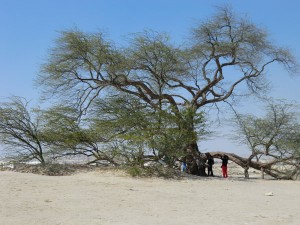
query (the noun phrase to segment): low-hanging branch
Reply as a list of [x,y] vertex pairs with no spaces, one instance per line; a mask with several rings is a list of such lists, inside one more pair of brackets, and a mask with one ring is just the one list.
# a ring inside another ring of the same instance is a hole
[[[276,164],[285,162],[286,161],[292,162],[292,161],[297,159],[300,160],[300,156],[299,158],[292,157],[283,158],[285,159],[274,158],[271,160],[266,162],[262,162],[250,160],[254,157],[250,156],[249,158],[242,157],[237,155],[233,153],[231,153],[216,151],[218,152],[209,152],[210,155],[214,158],[222,159],[221,158],[223,154],[227,155],[231,161],[232,161],[243,168],[243,169],[247,170],[251,168],[262,171],[271,176],[275,178],[282,179],[292,179],[293,172],[289,174],[285,174],[282,172],[276,169],[272,168],[272,166],[276,165]],[[300,165],[296,163],[290,163],[293,165],[298,168],[298,171],[300,169]]]

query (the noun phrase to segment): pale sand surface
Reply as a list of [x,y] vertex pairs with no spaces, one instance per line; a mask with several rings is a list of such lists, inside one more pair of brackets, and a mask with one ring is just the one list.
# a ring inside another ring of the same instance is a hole
[[[158,178],[132,178],[122,172],[106,171],[98,171],[76,174],[71,176],[55,177],[6,171],[2,171],[0,175],[0,225],[115,225],[159,225],[226,224],[235,225],[244,224],[263,225],[300,224],[300,181],[263,180],[257,179],[245,180],[236,176],[225,179],[219,177],[209,178],[186,178],[179,180],[173,179],[169,180]],[[264,196],[268,192],[273,192],[275,196]]]

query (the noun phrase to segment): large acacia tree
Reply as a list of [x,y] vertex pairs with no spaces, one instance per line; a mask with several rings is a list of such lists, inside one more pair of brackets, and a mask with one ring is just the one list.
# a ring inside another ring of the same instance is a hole
[[201,155],[197,146],[197,130],[195,124],[196,115],[204,105],[217,104],[226,100],[237,93],[237,86],[247,87],[253,92],[260,90],[264,85],[262,78],[267,77],[266,68],[273,63],[279,63],[292,70],[295,61],[288,50],[273,45],[268,39],[267,33],[246,19],[236,16],[229,8],[221,8],[215,15],[192,30],[188,43],[185,47],[173,45],[166,35],[159,33],[148,31],[136,34],[127,47],[121,48],[109,41],[100,33],[85,33],[77,30],[63,31],[50,52],[48,61],[42,66],[42,72],[39,76],[38,83],[44,87],[45,93],[57,95],[69,103],[73,103],[83,113],[87,113],[95,99],[107,97],[109,93],[125,93],[133,96],[149,106],[158,113],[164,109],[176,117],[178,128],[187,131],[190,138],[184,150],[190,173],[199,174],[198,166],[201,161]]

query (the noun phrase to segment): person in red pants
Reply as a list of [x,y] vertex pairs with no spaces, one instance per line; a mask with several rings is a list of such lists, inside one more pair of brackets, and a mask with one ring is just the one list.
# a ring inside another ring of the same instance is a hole
[[223,154],[221,157],[222,163],[222,167],[221,165],[223,177],[226,178],[228,177],[227,170],[227,166],[229,157],[227,155]]

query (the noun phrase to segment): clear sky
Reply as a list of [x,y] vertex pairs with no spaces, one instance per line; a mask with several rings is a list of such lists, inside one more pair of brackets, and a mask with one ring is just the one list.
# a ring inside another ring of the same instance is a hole
[[[47,55],[48,50],[60,31],[73,28],[90,32],[104,31],[113,40],[118,43],[124,43],[128,34],[150,29],[169,33],[173,40],[179,43],[186,38],[191,27],[214,13],[215,7],[226,3],[231,5],[237,13],[245,14],[255,23],[267,29],[271,36],[271,41],[290,48],[299,61],[300,57],[300,22],[300,0],[294,0],[187,0],[0,0],[0,98],[1,102],[11,95],[26,97],[26,99],[36,101],[39,96],[38,90],[33,85],[33,81]],[[276,98],[287,99],[298,101],[300,94],[300,77],[290,77],[279,68],[275,67],[271,71],[272,89],[270,95]],[[207,142],[202,145],[202,150],[206,151],[219,150],[234,152],[243,151],[244,147],[235,145],[229,140],[222,137]],[[243,106],[254,113],[259,105],[249,102]],[[219,129],[224,131],[220,136],[229,131],[228,127]]]

